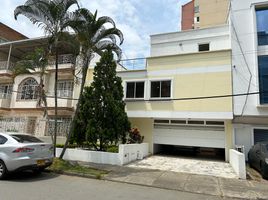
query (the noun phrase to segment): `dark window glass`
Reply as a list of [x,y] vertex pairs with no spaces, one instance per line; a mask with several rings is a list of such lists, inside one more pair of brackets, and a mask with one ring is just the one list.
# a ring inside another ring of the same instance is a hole
[[268,142],[268,130],[266,129],[254,129],[254,144],[261,142]]
[[131,82],[127,83],[126,98],[134,98],[135,86],[135,82]]
[[268,45],[268,21],[267,23],[268,15],[268,8],[263,8],[261,9],[257,9],[256,12],[257,29],[258,41],[258,45]]
[[151,84],[151,97],[153,98],[160,97],[160,83],[162,82],[156,81],[152,81]]
[[3,144],[5,144],[7,140],[8,139],[3,136],[0,136],[0,145]]
[[259,83],[260,101],[261,105],[262,104],[268,103],[268,56],[260,56],[258,57],[258,61]]
[[199,44],[199,49],[200,53],[202,51],[209,51],[210,49],[209,43],[205,44]]
[[224,122],[216,121],[206,121],[206,125],[224,125]]
[[161,97],[170,97],[171,95],[170,96],[171,90],[171,81],[162,81],[161,84]]
[[20,143],[42,143],[44,142],[39,139],[35,137],[28,135],[11,135],[14,139]]
[[127,85],[126,98],[143,98],[144,96],[144,82],[128,82]]
[[186,124],[186,120],[171,120],[171,123],[174,124]]
[[158,123],[169,124],[169,120],[154,120],[155,123]]
[[151,98],[164,98],[171,97],[171,81],[152,81],[151,84]]
[[136,92],[135,97],[138,98],[143,98],[144,96],[144,82],[136,82]]
[[203,125],[204,123],[204,121],[188,121],[188,124],[194,124]]

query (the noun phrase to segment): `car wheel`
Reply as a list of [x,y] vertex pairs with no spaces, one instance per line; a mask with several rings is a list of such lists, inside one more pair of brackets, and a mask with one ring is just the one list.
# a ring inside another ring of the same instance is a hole
[[7,172],[6,166],[5,165],[3,161],[1,159],[0,162],[0,181],[2,179],[6,176]]
[[44,170],[44,168],[37,168],[39,169],[34,169],[33,172],[35,174],[41,174]]

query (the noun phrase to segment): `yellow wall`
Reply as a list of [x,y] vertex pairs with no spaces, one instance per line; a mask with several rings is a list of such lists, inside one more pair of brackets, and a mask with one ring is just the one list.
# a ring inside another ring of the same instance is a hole
[[[171,56],[152,58],[148,58],[148,69],[149,75],[147,76],[147,80],[160,79],[171,79],[173,88],[172,99],[182,98],[201,97],[211,96],[228,95],[232,94],[232,88],[230,55],[230,51],[224,51],[220,52],[213,52],[184,55]],[[220,98],[210,99],[192,100],[180,101],[176,100],[163,102],[146,102],[142,101],[138,102],[127,102],[127,110],[130,111],[140,110],[153,111],[179,111],[186,112],[184,111],[199,112],[232,112],[232,97],[227,98]],[[186,69],[191,69],[194,73],[194,70],[201,67],[205,69],[219,66],[230,66],[230,71],[216,72],[208,72],[185,74],[176,74],[162,75],[166,72],[163,70]],[[160,72],[159,74],[150,75],[150,72]],[[146,89],[149,94],[149,85]]]
[[226,135],[225,146],[226,147],[225,150],[225,155],[226,161],[229,161],[229,150],[233,148],[233,130],[232,121],[230,120],[226,121],[225,122],[225,131]]
[[149,149],[150,153],[152,153],[153,147],[152,135],[153,129],[153,120],[148,118],[131,118],[129,119],[131,123],[131,127],[137,127],[140,131],[140,133],[143,137],[144,135],[144,142],[149,143]]
[[199,1],[195,1],[195,6],[199,5],[199,9],[200,11],[199,13],[195,13],[195,17],[198,16],[200,17],[200,23],[195,23],[195,28],[204,28],[211,27],[219,25],[226,24],[228,18],[229,0],[197,0]]

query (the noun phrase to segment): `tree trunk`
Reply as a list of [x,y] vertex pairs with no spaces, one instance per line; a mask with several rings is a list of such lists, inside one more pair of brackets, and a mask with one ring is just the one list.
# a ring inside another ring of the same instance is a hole
[[58,78],[58,51],[56,48],[55,61],[55,79],[54,90],[55,100],[54,98],[55,102],[55,113],[54,130],[54,142],[53,149],[54,157],[56,157],[56,149],[57,135],[57,131],[58,123],[57,125],[58,118],[57,120],[58,116],[58,105],[57,98],[58,94],[57,96],[58,84],[57,86]]
[[66,141],[63,149],[61,153],[59,158],[62,159],[64,155],[70,140],[71,136],[74,131],[74,120],[77,116],[80,108],[82,93],[83,95],[84,84],[85,86],[86,79],[88,68],[90,62],[91,54],[89,58],[88,55],[85,59],[84,63],[83,61],[82,72],[82,79],[80,91],[78,100],[74,116],[72,120],[71,124]]

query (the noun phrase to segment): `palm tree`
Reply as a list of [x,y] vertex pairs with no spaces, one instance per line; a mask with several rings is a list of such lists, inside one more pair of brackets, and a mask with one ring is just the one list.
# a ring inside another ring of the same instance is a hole
[[[81,100],[86,79],[88,68],[91,61],[94,56],[94,52],[100,55],[106,50],[109,49],[116,53],[119,61],[121,58],[122,51],[116,43],[116,35],[119,39],[120,46],[122,44],[124,39],[121,31],[115,27],[115,23],[110,17],[104,16],[97,18],[97,10],[93,15],[88,9],[82,8],[77,10],[74,14],[73,19],[69,22],[69,26],[76,32],[79,42],[80,40],[81,50],[80,54],[82,61],[82,78],[80,91],[77,105],[74,117],[73,119],[77,118],[78,113],[80,108]],[[74,131],[74,121],[72,120],[71,126],[68,134],[66,142],[60,156],[61,160],[63,157],[72,134]],[[110,28],[106,28],[107,23],[113,26]]]
[[57,92],[58,70],[58,65],[59,43],[62,33],[68,29],[68,24],[71,14],[69,10],[71,6],[75,5],[79,7],[77,0],[27,0],[24,5],[19,6],[15,9],[14,14],[15,19],[17,20],[18,15],[23,15],[27,17],[34,24],[43,29],[48,36],[49,41],[48,42],[48,47],[49,51],[55,55],[55,83],[54,87],[55,103],[55,115],[54,136],[54,157],[56,154],[56,149],[57,127],[57,106],[58,108],[57,99]]

